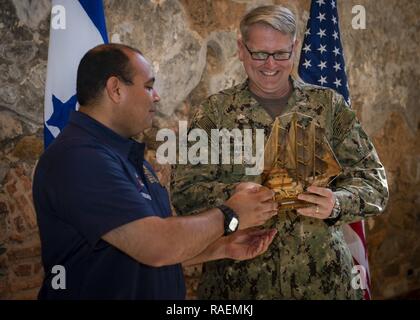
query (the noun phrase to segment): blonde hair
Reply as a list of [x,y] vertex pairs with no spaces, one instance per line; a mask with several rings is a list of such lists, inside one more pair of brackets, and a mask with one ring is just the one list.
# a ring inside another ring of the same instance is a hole
[[277,5],[267,5],[255,8],[250,11],[241,19],[240,26],[240,30],[243,41],[248,41],[248,31],[249,27],[253,25],[258,23],[268,25],[274,29],[286,34],[290,35],[293,41],[296,39],[297,28],[295,16],[290,9]]

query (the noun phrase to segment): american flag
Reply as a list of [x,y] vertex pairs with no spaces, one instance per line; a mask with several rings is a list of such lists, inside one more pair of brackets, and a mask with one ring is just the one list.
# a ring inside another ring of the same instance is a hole
[[[308,20],[302,47],[298,72],[302,80],[308,83],[331,88],[341,94],[350,106],[350,100],[343,53],[340,37],[337,3],[335,0],[312,0],[310,12],[310,16]],[[364,222],[361,221],[343,226],[343,230],[346,242],[349,246],[355,265],[362,266],[358,271],[365,271],[365,273],[360,272],[361,279],[366,288],[364,291],[364,299],[370,300],[370,276],[367,255],[367,250],[365,236]]]

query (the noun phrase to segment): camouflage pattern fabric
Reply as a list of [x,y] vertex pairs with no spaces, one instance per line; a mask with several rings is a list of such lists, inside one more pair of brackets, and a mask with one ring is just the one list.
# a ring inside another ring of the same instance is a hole
[[[344,240],[341,228],[342,224],[356,221],[379,214],[384,210],[388,197],[388,188],[384,169],[369,138],[362,128],[353,111],[346,104],[343,98],[332,90],[319,87],[293,80],[293,92],[282,114],[294,111],[311,116],[325,129],[326,136],[344,170],[331,186],[341,204],[342,212],[338,218],[323,220],[302,216],[291,210],[280,214],[266,223],[266,227],[277,227],[278,233],[266,253],[254,259],[241,262],[230,260],[222,260],[205,263],[198,291],[199,298],[204,299],[362,299],[362,290],[352,288],[351,281],[355,275],[351,273],[353,264],[350,252]],[[245,175],[244,165],[218,165],[202,164],[194,165],[189,164],[173,166],[171,183],[172,202],[178,215],[190,215],[222,203],[230,196],[236,184],[245,181],[261,182],[261,177]],[[269,135],[273,120],[251,95],[247,82],[223,91],[210,97],[202,103],[191,121],[190,128],[224,128],[229,129],[261,128],[265,130],[265,140]]]

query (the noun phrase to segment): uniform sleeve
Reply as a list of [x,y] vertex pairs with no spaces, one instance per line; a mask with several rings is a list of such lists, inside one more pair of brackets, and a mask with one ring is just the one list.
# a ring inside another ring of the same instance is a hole
[[148,199],[141,196],[141,186],[136,186],[135,182],[130,180],[119,158],[106,149],[93,145],[65,149],[65,160],[51,172],[55,177],[56,184],[51,192],[53,201],[55,201],[58,209],[59,218],[71,225],[87,239],[90,244],[94,247],[104,234],[118,227],[141,218],[154,215]]
[[[205,164],[191,164],[189,160],[187,164],[180,164],[172,166],[171,183],[171,201],[178,215],[190,215],[221,204],[231,196],[236,185],[227,181],[229,177],[224,177],[227,171],[222,164]],[[210,97],[197,110],[192,119],[189,128],[190,131],[196,128],[204,129],[210,138],[210,133],[211,129],[216,129],[220,122],[217,108],[213,107],[215,104]],[[188,149],[194,144],[189,142]],[[211,148],[210,142],[207,150]]]
[[333,148],[338,160],[343,168],[343,174],[339,175],[332,185],[335,194],[339,200],[341,208],[341,213],[336,219],[332,219],[331,224],[338,224],[355,222],[365,218],[380,214],[384,211],[388,198],[388,188],[385,170],[371,141],[363,129],[360,123],[357,119],[353,110],[348,107],[341,96],[334,94],[332,99],[333,103],[334,116],[333,125]]

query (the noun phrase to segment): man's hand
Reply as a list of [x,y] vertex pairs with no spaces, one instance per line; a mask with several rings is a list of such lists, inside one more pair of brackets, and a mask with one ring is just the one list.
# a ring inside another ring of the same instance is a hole
[[270,218],[278,213],[278,206],[277,202],[273,201],[274,197],[274,192],[267,188],[257,184],[247,187],[243,187],[239,184],[234,194],[224,203],[234,210],[238,214],[240,223],[239,224],[239,229],[241,230],[264,224]]
[[265,252],[273,240],[277,232],[276,229],[261,230],[261,229],[250,228],[245,230],[238,231],[228,236],[221,238],[221,250],[224,250],[224,257],[237,260],[244,260],[251,259]]
[[324,219],[328,218],[331,214],[335,201],[335,196],[331,189],[321,187],[311,186],[306,190],[312,194],[304,193],[298,195],[298,199],[312,203],[315,205],[307,208],[302,208],[297,210],[298,213],[306,216],[320,219]]
[[238,183],[235,188],[234,193],[248,189],[252,189],[257,188],[258,190],[261,186],[262,185],[252,182],[240,182],[242,183]]
[[264,253],[268,248],[277,232],[276,229],[263,230],[255,228],[250,228],[248,229],[238,231],[228,236],[221,237],[210,245],[203,252],[189,260],[183,261],[183,265],[187,266],[214,260],[223,259],[245,260],[254,258],[259,255]]

